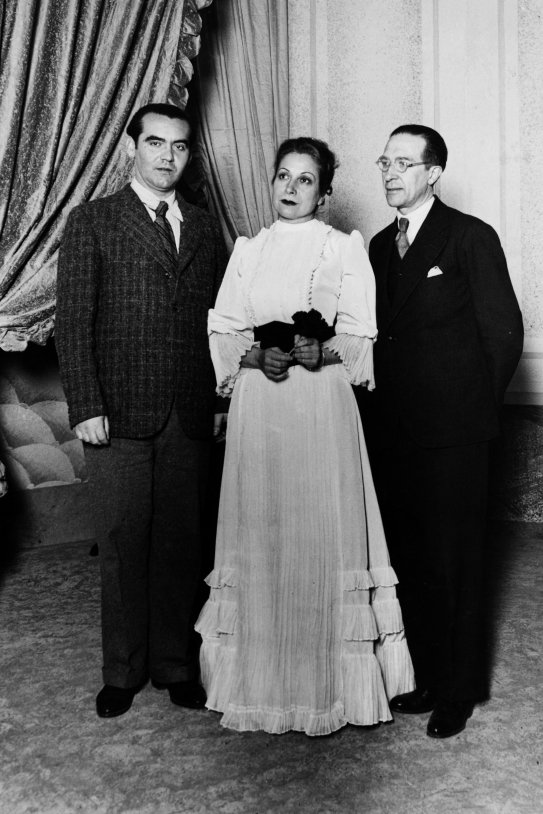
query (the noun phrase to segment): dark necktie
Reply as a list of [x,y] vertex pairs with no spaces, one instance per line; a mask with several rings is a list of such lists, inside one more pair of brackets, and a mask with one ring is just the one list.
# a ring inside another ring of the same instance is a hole
[[168,206],[167,202],[161,201],[158,205],[155,211],[155,219],[154,224],[161,236],[162,242],[168,253],[176,257],[177,249],[175,239],[172,227],[166,217]]
[[409,220],[406,218],[400,218],[398,224],[399,231],[396,237],[396,244],[399,255],[402,260],[410,245],[407,236],[407,231],[409,224]]

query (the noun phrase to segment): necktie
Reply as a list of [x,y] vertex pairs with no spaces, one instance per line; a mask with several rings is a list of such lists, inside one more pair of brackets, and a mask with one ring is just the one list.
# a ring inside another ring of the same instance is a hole
[[399,230],[395,240],[397,248],[399,254],[402,259],[406,253],[410,245],[407,236],[407,231],[409,224],[409,220],[406,218],[400,218],[398,225]]
[[160,234],[164,246],[169,254],[177,255],[177,249],[173,229],[166,217],[168,206],[167,202],[161,201],[158,205],[155,211],[155,219],[154,224]]

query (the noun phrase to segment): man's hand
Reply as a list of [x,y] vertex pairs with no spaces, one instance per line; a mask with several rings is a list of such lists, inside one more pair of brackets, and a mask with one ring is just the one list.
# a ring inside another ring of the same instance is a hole
[[4,465],[0,460],[0,498],[7,494],[8,488],[6,474]]
[[213,432],[214,440],[217,442],[223,441],[225,439],[226,435],[227,422],[228,418],[228,413],[216,413],[214,416],[214,425]]
[[74,427],[74,431],[78,439],[86,443],[97,445],[104,445],[109,443],[109,422],[107,416],[97,416],[81,422]]

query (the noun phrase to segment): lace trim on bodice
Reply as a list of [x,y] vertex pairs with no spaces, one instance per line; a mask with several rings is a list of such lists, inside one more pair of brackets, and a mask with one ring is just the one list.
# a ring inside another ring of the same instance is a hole
[[[329,237],[333,227],[320,221],[315,220],[310,222],[319,225],[319,240],[315,241],[314,249],[308,258],[307,271],[303,277],[303,283],[301,288],[299,309],[294,309],[293,313],[297,310],[310,310],[313,306],[313,290],[316,274],[321,264]],[[253,326],[259,325],[255,307],[253,293],[259,277],[265,267],[263,260],[269,247],[270,242],[281,228],[289,228],[293,229],[300,228],[294,225],[288,226],[276,221],[263,237],[261,248],[253,268],[247,290],[246,309]]]

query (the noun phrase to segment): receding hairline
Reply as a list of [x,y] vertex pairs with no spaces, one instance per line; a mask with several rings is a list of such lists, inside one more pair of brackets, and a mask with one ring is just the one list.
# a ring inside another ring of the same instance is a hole
[[425,145],[421,153],[421,157],[427,165],[440,166],[444,170],[446,166],[448,157],[448,148],[442,135],[432,127],[415,123],[406,123],[395,128],[388,137],[388,141],[397,136],[406,135],[422,139]]
[[[409,136],[417,139],[421,139],[421,147],[420,152],[422,157],[426,151],[428,146],[427,142],[424,136],[418,135],[413,134],[406,131],[402,131],[390,135],[387,140],[385,147],[385,151],[392,140],[404,136]],[[412,158],[412,156],[407,156],[406,154],[405,158]]]
[[147,119],[152,117],[161,119],[165,119],[172,122],[178,122],[181,124],[185,125],[188,130],[189,136],[192,130],[190,120],[176,116],[169,116],[166,114],[149,111],[144,114],[141,118],[142,129],[139,135],[143,135],[143,128],[145,125]]

